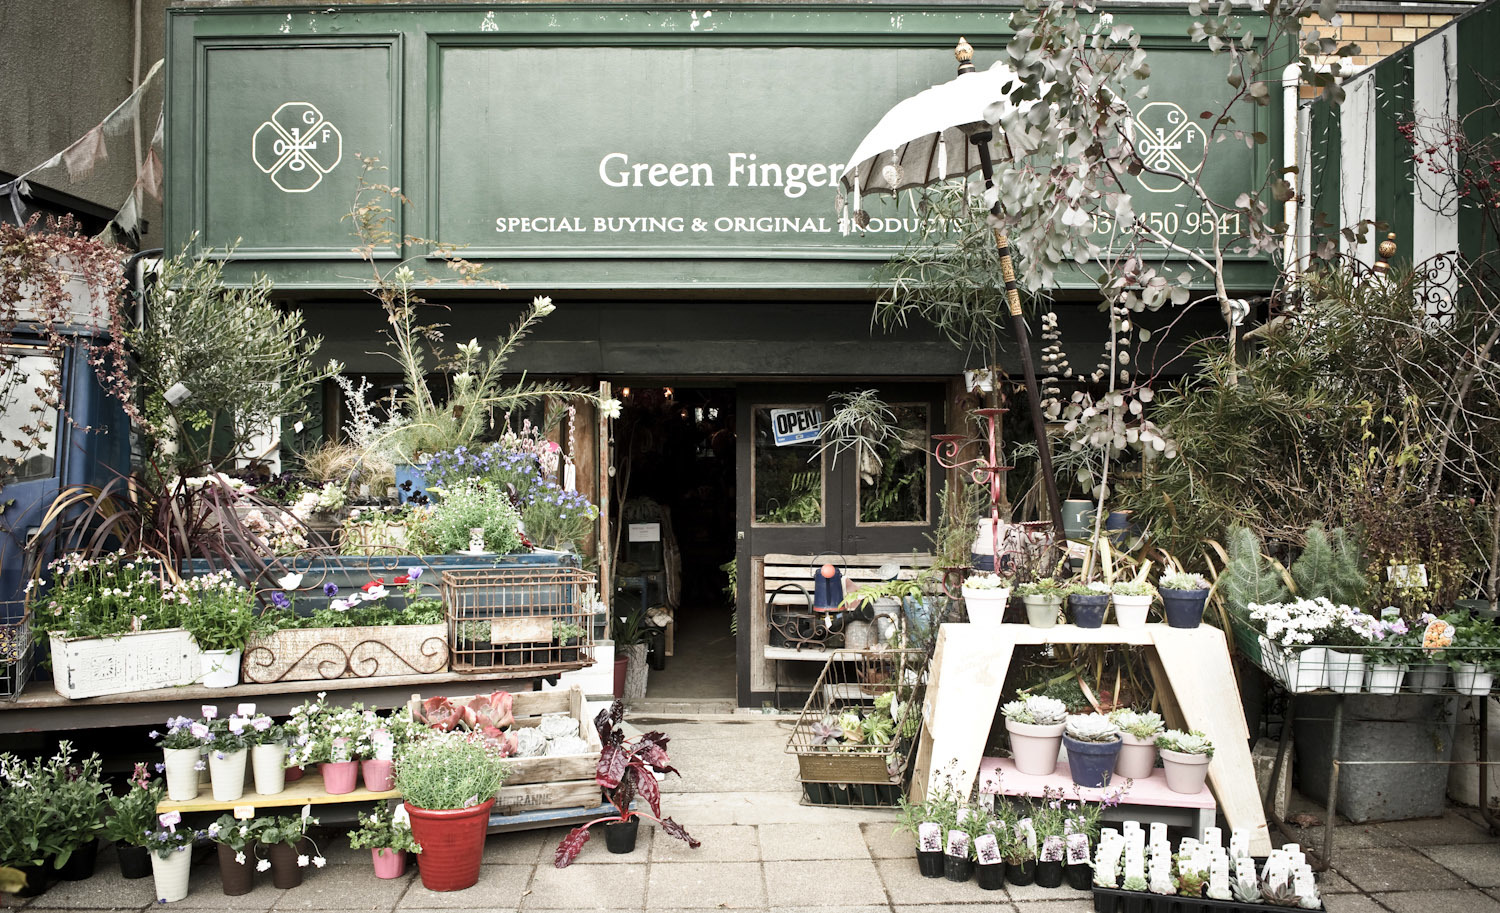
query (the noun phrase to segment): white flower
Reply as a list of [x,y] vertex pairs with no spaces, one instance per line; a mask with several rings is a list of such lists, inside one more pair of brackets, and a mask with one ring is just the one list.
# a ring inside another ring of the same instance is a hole
[[555,311],[556,307],[549,296],[539,296],[533,299],[533,307],[537,317],[546,317]]
[[246,863],[246,858],[244,853],[242,850],[235,853],[235,860],[236,864],[242,865]]
[[620,400],[613,398],[609,398],[602,401],[600,405],[600,409],[607,418],[616,419],[620,417],[622,409],[622,404]]
[[365,597],[365,601],[372,601],[382,599],[387,595],[387,589],[383,586],[375,586],[366,592]]
[[267,859],[259,859],[256,865],[256,870],[259,872],[267,871],[270,867],[270,861]]
[[477,341],[477,338],[473,338],[466,344],[459,344],[457,347],[459,354],[471,357],[476,357],[480,354],[481,348]]
[[297,858],[297,865],[300,867],[306,867],[311,861],[307,855],[299,855]]
[[300,573],[292,573],[279,578],[278,583],[279,587],[284,590],[296,590],[300,585],[304,575]]
[[312,861],[316,867],[321,868],[325,866],[327,861],[323,856],[315,856]]

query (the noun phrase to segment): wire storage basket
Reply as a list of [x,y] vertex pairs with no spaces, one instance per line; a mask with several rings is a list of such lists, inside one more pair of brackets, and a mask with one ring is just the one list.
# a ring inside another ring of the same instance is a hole
[[28,611],[23,601],[0,601],[0,700],[13,701],[18,697],[29,680],[33,663],[33,648]]
[[578,568],[547,566],[532,568],[522,567],[480,571],[443,572],[442,581],[452,668],[455,672],[492,672],[496,671],[557,672],[583,668],[593,664],[593,598],[597,577]]
[[830,656],[810,693],[786,749],[797,757],[805,801],[809,804],[855,807],[882,807],[894,805],[903,793],[922,723],[921,708],[925,689],[927,656],[923,650],[881,650],[839,651]]

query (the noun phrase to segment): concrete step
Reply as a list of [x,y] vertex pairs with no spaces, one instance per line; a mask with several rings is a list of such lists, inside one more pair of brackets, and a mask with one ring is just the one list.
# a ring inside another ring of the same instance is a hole
[[628,701],[626,705],[629,716],[693,716],[711,714],[734,714],[738,706],[735,698],[709,698],[689,699],[681,698],[657,699],[649,698],[641,700]]

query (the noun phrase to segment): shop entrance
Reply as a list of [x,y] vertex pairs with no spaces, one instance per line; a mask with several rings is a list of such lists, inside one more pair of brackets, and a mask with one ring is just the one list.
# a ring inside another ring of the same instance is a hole
[[650,639],[651,670],[646,684],[648,702],[732,702],[736,694],[734,614],[729,567],[735,556],[736,505],[735,394],[731,387],[644,386],[632,384],[615,387],[624,407],[614,424],[613,495],[617,540],[614,607],[617,618],[624,610],[643,607],[658,619],[670,616],[668,628]]

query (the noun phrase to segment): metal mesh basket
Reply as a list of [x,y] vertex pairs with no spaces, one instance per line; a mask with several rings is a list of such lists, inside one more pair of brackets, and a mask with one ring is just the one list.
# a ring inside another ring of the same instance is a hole
[[33,666],[33,646],[30,629],[30,618],[24,603],[20,601],[0,601],[0,700],[15,700],[28,682]]
[[[858,806],[891,804],[905,780],[921,726],[921,706],[925,684],[926,654],[917,650],[871,650],[835,652],[825,665],[808,698],[786,748],[798,758],[800,779],[809,803]],[[857,784],[896,788],[849,791],[848,787]],[[823,784],[838,789],[807,788],[813,784]]]
[[459,672],[519,670],[529,672],[555,672],[582,668],[593,663],[592,598],[597,577],[576,567],[502,568],[494,571],[443,572],[442,589],[446,610],[452,669]]

